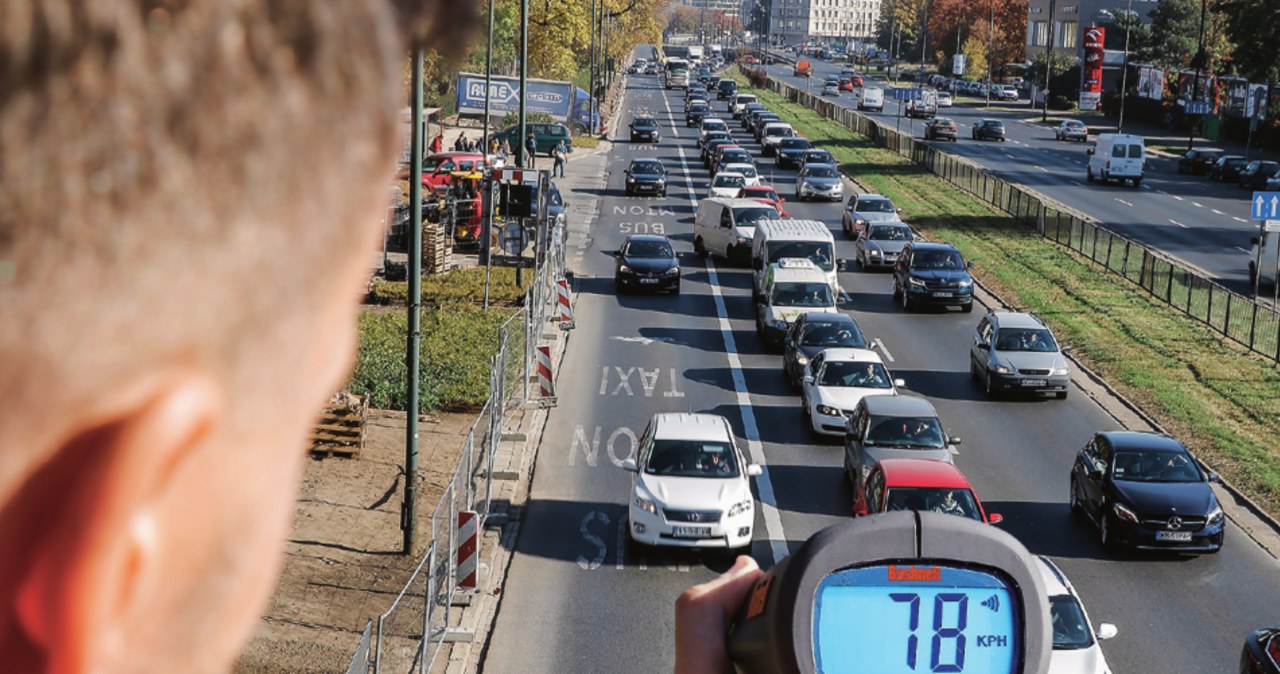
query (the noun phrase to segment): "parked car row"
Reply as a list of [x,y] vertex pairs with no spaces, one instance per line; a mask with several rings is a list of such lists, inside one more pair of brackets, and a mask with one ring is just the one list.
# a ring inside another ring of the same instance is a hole
[[1250,160],[1241,155],[1227,154],[1224,150],[1210,149],[1192,149],[1183,154],[1177,161],[1177,172],[1194,175],[1206,175],[1212,180],[1235,183],[1246,189],[1263,190],[1280,190],[1280,162],[1268,160]]

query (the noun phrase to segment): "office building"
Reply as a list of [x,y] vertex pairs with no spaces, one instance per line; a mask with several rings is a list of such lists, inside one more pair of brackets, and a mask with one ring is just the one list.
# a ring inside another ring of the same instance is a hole
[[771,0],[769,30],[772,42],[790,45],[803,44],[837,45],[864,44],[874,40],[881,7],[881,0]]

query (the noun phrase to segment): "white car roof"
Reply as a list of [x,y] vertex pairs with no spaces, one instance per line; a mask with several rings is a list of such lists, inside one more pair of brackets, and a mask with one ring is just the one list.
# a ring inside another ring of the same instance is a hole
[[790,124],[784,122],[776,121],[765,123],[764,128],[765,132],[772,128],[785,128],[789,129],[792,128]]
[[770,265],[774,283],[797,282],[814,282],[827,283],[826,276],[812,261],[805,258],[784,258]]
[[727,420],[720,415],[696,413],[663,413],[654,415],[652,422],[654,439],[673,439],[700,440],[733,442],[732,435]]
[[853,361],[858,362],[873,362],[883,364],[883,360],[879,354],[872,350],[859,348],[829,348],[823,350],[824,358],[824,363]]

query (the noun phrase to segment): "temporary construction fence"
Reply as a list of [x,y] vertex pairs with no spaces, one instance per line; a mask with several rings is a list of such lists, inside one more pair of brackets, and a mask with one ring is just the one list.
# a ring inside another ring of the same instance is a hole
[[475,590],[459,588],[457,531],[460,513],[475,513],[474,525],[481,529],[493,511],[495,461],[507,422],[526,404],[544,404],[529,385],[535,348],[552,336],[543,333],[556,309],[558,280],[566,276],[563,224],[554,221],[540,233],[533,282],[524,299],[523,306],[500,327],[497,351],[491,358],[490,395],[467,434],[457,466],[430,514],[430,539],[415,569],[389,608],[371,621],[357,646],[348,669],[348,674],[409,674],[442,670],[444,661],[437,662],[442,649],[451,642],[468,638],[461,626],[461,607],[468,603]]
[[1039,231],[1041,235],[1085,257],[1102,268],[1136,284],[1151,295],[1249,349],[1280,363],[1280,313],[1275,308],[1233,291],[1201,275],[1167,255],[1122,236],[1044,196],[1001,179],[975,163],[936,148],[889,125],[770,77],[765,80],[766,88],[808,108],[883,147],[909,159],[943,179]]

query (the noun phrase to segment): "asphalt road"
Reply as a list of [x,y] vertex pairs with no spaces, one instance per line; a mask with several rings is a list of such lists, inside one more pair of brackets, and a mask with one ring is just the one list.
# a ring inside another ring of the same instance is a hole
[[[1034,189],[1105,224],[1110,229],[1181,260],[1237,292],[1252,295],[1247,273],[1251,237],[1257,235],[1257,223],[1249,220],[1249,190],[1197,176],[1177,174],[1176,160],[1152,156],[1141,188],[1086,182],[1087,143],[1055,140],[1053,126],[1040,124],[1041,114],[1026,101],[996,105],[1017,110],[985,109],[986,101],[961,95],[953,107],[939,109],[939,115],[955,119],[961,133],[959,142],[934,141],[930,143],[983,165],[1000,177]],[[811,79],[793,76],[791,65],[769,66],[769,74],[794,86],[818,93],[826,76],[837,77],[843,65],[813,59],[815,74]],[[1007,142],[973,141],[969,135],[973,122],[986,116],[1006,121]],[[899,105],[887,90],[885,111],[863,113],[897,126]],[[923,137],[923,120],[901,119],[901,128],[916,137]],[[844,107],[856,108],[856,99],[847,91],[834,98]],[[894,85],[882,80],[873,81],[886,89]],[[1208,146],[1208,141],[1200,141],[1197,146]]]
[[[619,131],[624,131],[632,113],[653,112],[670,121],[659,147],[617,143],[608,162],[609,187],[578,277],[577,326],[557,384],[560,405],[552,411],[537,460],[531,492],[483,669],[492,672],[668,672],[673,664],[673,601],[683,589],[716,576],[731,562],[725,554],[665,551],[630,559],[624,545],[629,474],[620,467],[652,413],[690,410],[726,415],[751,459],[768,467],[754,485],[758,502],[753,554],[766,568],[818,529],[850,515],[850,494],[842,478],[840,445],[814,445],[804,425],[798,402],[781,377],[780,356],[765,352],[755,335],[747,271],[704,262],[691,252],[693,201],[706,192],[707,174],[698,162],[693,134],[680,117],[682,92],[664,92],[656,77],[631,77]],[[949,433],[964,438],[956,459],[988,508],[1005,516],[1002,526],[1035,552],[1053,557],[1079,590],[1093,621],[1117,623],[1121,635],[1102,646],[1115,672],[1230,672],[1248,631],[1275,622],[1280,601],[1276,561],[1231,524],[1223,553],[1204,557],[1119,556],[1101,550],[1093,529],[1070,516],[1066,500],[1069,468],[1075,452],[1095,430],[1117,428],[1112,418],[1077,389],[1067,401],[986,401],[968,378],[967,345],[980,315],[945,312],[905,315],[891,303],[889,276],[854,272],[840,275],[847,297],[841,308],[856,317],[869,337],[882,339],[893,375],[934,402]],[[628,233],[646,231],[670,235],[686,270],[682,296],[614,295],[611,253]],[[622,197],[621,172],[632,157],[659,157],[674,174],[668,198]],[[839,257],[852,258],[852,246],[839,232],[839,205],[794,203],[789,172],[778,172],[776,183],[793,217],[823,219],[834,229]]]

